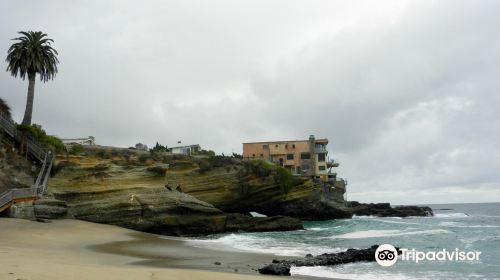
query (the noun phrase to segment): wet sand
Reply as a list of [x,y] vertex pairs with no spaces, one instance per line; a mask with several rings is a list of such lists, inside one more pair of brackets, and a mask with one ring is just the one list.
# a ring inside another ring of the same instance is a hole
[[134,265],[142,265],[156,267],[179,268],[199,269],[224,272],[233,272],[256,275],[257,269],[270,262],[276,257],[272,255],[240,252],[232,252],[193,247],[185,244],[185,242],[177,238],[169,238],[156,235],[135,232],[127,234],[132,240],[110,242],[103,244],[86,247],[97,252],[133,257],[141,260],[128,263]]
[[[243,280],[284,278],[258,275],[255,269],[272,260],[274,256],[261,254],[218,251],[187,246],[183,241],[166,239],[156,235],[138,232],[114,226],[98,224],[74,220],[59,220],[48,223],[43,223],[17,219],[0,218],[0,279],[48,279],[52,280],[81,279],[199,279],[207,280],[212,279],[230,279]],[[288,279],[305,279],[293,277]],[[220,261],[220,265],[213,264]]]

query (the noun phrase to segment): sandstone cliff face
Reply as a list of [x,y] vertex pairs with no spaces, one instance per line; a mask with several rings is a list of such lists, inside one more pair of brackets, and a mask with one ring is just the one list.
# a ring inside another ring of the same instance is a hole
[[[284,184],[280,174],[264,168],[263,170],[249,166],[237,159],[225,158],[220,162],[206,166],[206,159],[183,157],[172,160],[168,164],[151,161],[140,164],[133,160],[125,161],[119,158],[101,159],[94,157],[71,157],[63,166],[51,181],[50,189],[57,198],[65,200],[79,209],[74,216],[79,218],[97,221],[100,214],[91,212],[94,205],[105,205],[104,221],[112,220],[114,208],[128,210],[123,214],[128,217],[139,217],[132,222],[142,230],[152,223],[157,224],[159,220],[170,221],[169,215],[163,217],[161,213],[180,213],[183,208],[172,203],[185,200],[186,204],[192,207],[193,216],[185,219],[194,221],[196,217],[209,216],[216,221],[214,225],[207,227],[207,231],[214,232],[222,231],[221,226],[225,220],[219,216],[222,212],[247,214],[253,211],[272,216],[288,216],[305,220],[314,220],[344,218],[349,218],[352,214],[323,196],[323,189],[308,179],[294,178]],[[168,227],[175,228],[175,223],[171,222]],[[73,201],[71,192],[77,198]],[[118,224],[119,220],[111,222]],[[182,192],[176,191],[177,187]]]
[[[192,195],[182,185],[177,191],[175,186],[164,187],[165,183],[165,175],[157,173],[162,169],[155,165],[125,164],[116,161],[85,157],[73,157],[69,162],[63,161],[63,167],[59,166],[58,171],[52,179],[49,190],[56,199],[66,202],[70,214],[77,219],[101,223],[111,224],[142,231],[171,235],[192,235],[239,231],[260,231],[295,230],[303,228],[301,220],[285,217],[255,218],[245,215],[220,210],[209,202],[204,201]],[[217,192],[217,188],[210,194],[215,197]]]
[[340,205],[325,198],[322,188],[308,179],[300,178],[294,178],[295,181],[286,191],[274,175],[259,175],[247,171],[244,164],[233,164],[223,167],[215,168],[207,172],[202,173],[196,168],[180,171],[170,170],[166,172],[166,180],[170,186],[181,186],[183,191],[212,204],[223,211],[230,212],[248,213],[253,211],[265,214],[269,216],[276,215],[290,216],[306,220],[324,220],[342,218],[349,218],[353,215]]

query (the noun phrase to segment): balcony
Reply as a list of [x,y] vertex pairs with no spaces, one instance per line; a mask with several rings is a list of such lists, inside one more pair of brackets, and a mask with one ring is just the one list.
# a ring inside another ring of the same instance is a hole
[[337,167],[339,166],[339,162],[338,162],[334,160],[331,160],[327,162],[327,168]]
[[325,146],[316,146],[314,150],[316,154],[321,153],[327,153],[327,150]]

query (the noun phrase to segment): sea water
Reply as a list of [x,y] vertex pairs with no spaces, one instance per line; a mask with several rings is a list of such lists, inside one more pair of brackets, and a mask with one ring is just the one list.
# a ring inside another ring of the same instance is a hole
[[400,260],[390,267],[383,267],[375,262],[363,262],[327,267],[292,267],[292,275],[303,275],[327,278],[358,279],[500,279],[500,203],[483,203],[481,204],[458,204],[430,205],[436,213],[434,217],[387,218],[362,216],[349,219],[311,222],[305,222],[305,230],[288,232],[244,233],[211,236],[207,238],[187,241],[194,246],[252,252],[269,253],[279,256],[303,256],[310,253],[314,255],[344,251],[348,248],[366,248],[376,244],[391,244],[398,247],[428,252],[444,250],[481,251],[480,259],[476,261],[422,261],[418,263]]

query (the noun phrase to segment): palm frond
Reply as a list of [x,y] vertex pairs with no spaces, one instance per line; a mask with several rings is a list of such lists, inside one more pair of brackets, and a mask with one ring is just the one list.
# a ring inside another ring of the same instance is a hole
[[23,79],[25,79],[27,74],[29,76],[39,74],[41,81],[45,82],[54,78],[58,71],[57,65],[59,62],[57,58],[58,52],[51,45],[54,41],[46,36],[48,35],[40,31],[20,31],[19,34],[24,35],[20,37],[11,40],[17,41],[12,44],[8,50],[6,61],[8,64],[7,70],[15,77],[19,76]]

